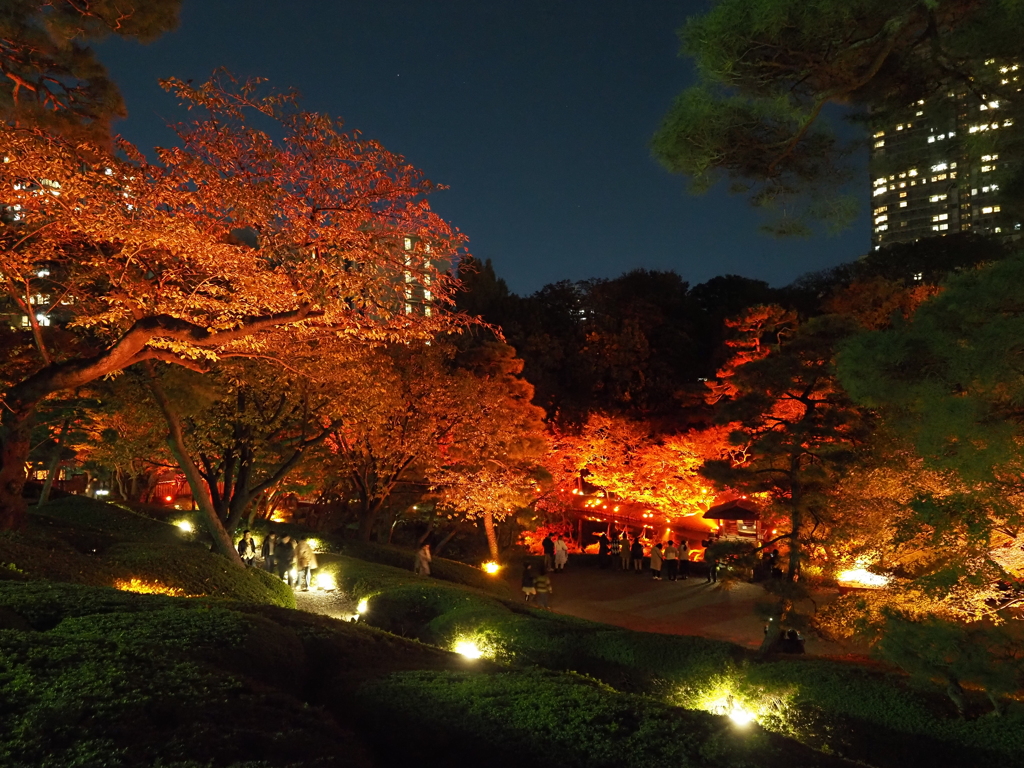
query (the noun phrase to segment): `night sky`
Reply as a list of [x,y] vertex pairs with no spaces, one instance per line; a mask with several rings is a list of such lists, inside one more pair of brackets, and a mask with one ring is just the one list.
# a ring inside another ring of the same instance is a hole
[[432,197],[432,207],[470,237],[469,250],[480,259],[490,259],[515,293],[527,294],[552,281],[616,276],[636,267],[675,271],[693,284],[730,272],[782,285],[801,274],[857,258],[869,249],[866,182],[864,210],[853,228],[835,237],[779,240],[758,232],[760,218],[743,199],[718,190],[698,198],[687,194],[685,178],[668,174],[650,156],[648,142],[675,95],[694,78],[691,64],[678,56],[677,28],[707,3],[690,0],[407,0],[184,0],[180,28],[147,47],[114,39],[99,46],[100,55],[123,90],[131,117],[116,128],[143,149],[174,141],[165,123],[177,117],[173,99],[157,87],[159,77],[205,80],[220,65],[240,76],[263,76],[279,88],[298,87],[307,108],[330,113],[409,159],[433,180],[451,188]]

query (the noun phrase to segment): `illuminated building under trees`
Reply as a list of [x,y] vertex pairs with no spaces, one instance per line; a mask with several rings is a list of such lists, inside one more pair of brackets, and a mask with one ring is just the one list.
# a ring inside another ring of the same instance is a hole
[[[1024,134],[1000,99],[956,85],[940,96],[918,100],[900,113],[874,121],[871,137],[870,171],[872,179],[872,244],[876,250],[886,244],[906,242],[963,231],[1016,239],[1021,237],[1020,219],[1003,210],[999,193],[1014,168]],[[1024,69],[1021,65],[988,59],[984,67],[997,68],[1000,86],[1020,93]]]

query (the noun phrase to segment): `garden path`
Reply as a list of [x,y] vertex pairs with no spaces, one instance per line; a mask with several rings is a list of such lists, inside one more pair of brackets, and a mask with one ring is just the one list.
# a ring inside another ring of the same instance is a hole
[[[763,589],[755,584],[742,582],[707,584],[703,575],[673,582],[652,580],[648,570],[641,574],[569,565],[564,572],[553,574],[552,611],[635,630],[667,634],[695,635],[727,641],[754,648],[761,644],[764,622],[757,617],[755,603],[765,595]],[[806,639],[806,653],[817,655],[863,654],[864,649],[826,641],[809,635]],[[518,569],[510,569],[508,579],[514,594],[521,595]],[[814,609],[809,601],[803,608],[809,612]]]

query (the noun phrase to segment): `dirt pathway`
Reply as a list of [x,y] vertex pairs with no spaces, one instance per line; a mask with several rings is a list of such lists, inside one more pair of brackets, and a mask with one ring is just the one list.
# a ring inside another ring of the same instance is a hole
[[[553,589],[550,606],[557,612],[635,630],[668,634],[695,635],[732,642],[749,647],[759,647],[763,636],[764,621],[757,617],[756,602],[766,595],[759,585],[746,583],[707,584],[703,576],[674,582],[652,580],[649,571],[642,574],[577,566],[552,575]],[[828,655],[855,653],[863,650],[807,636],[806,649],[809,654]],[[507,577],[514,594],[521,595],[518,570]],[[814,608],[809,604],[803,608],[809,611]]]

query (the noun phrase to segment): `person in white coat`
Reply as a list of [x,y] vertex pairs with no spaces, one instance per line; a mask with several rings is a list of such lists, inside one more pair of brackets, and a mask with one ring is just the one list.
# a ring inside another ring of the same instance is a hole
[[554,557],[554,570],[558,572],[562,571],[567,563],[568,557],[568,546],[563,536],[560,534],[555,542]]

